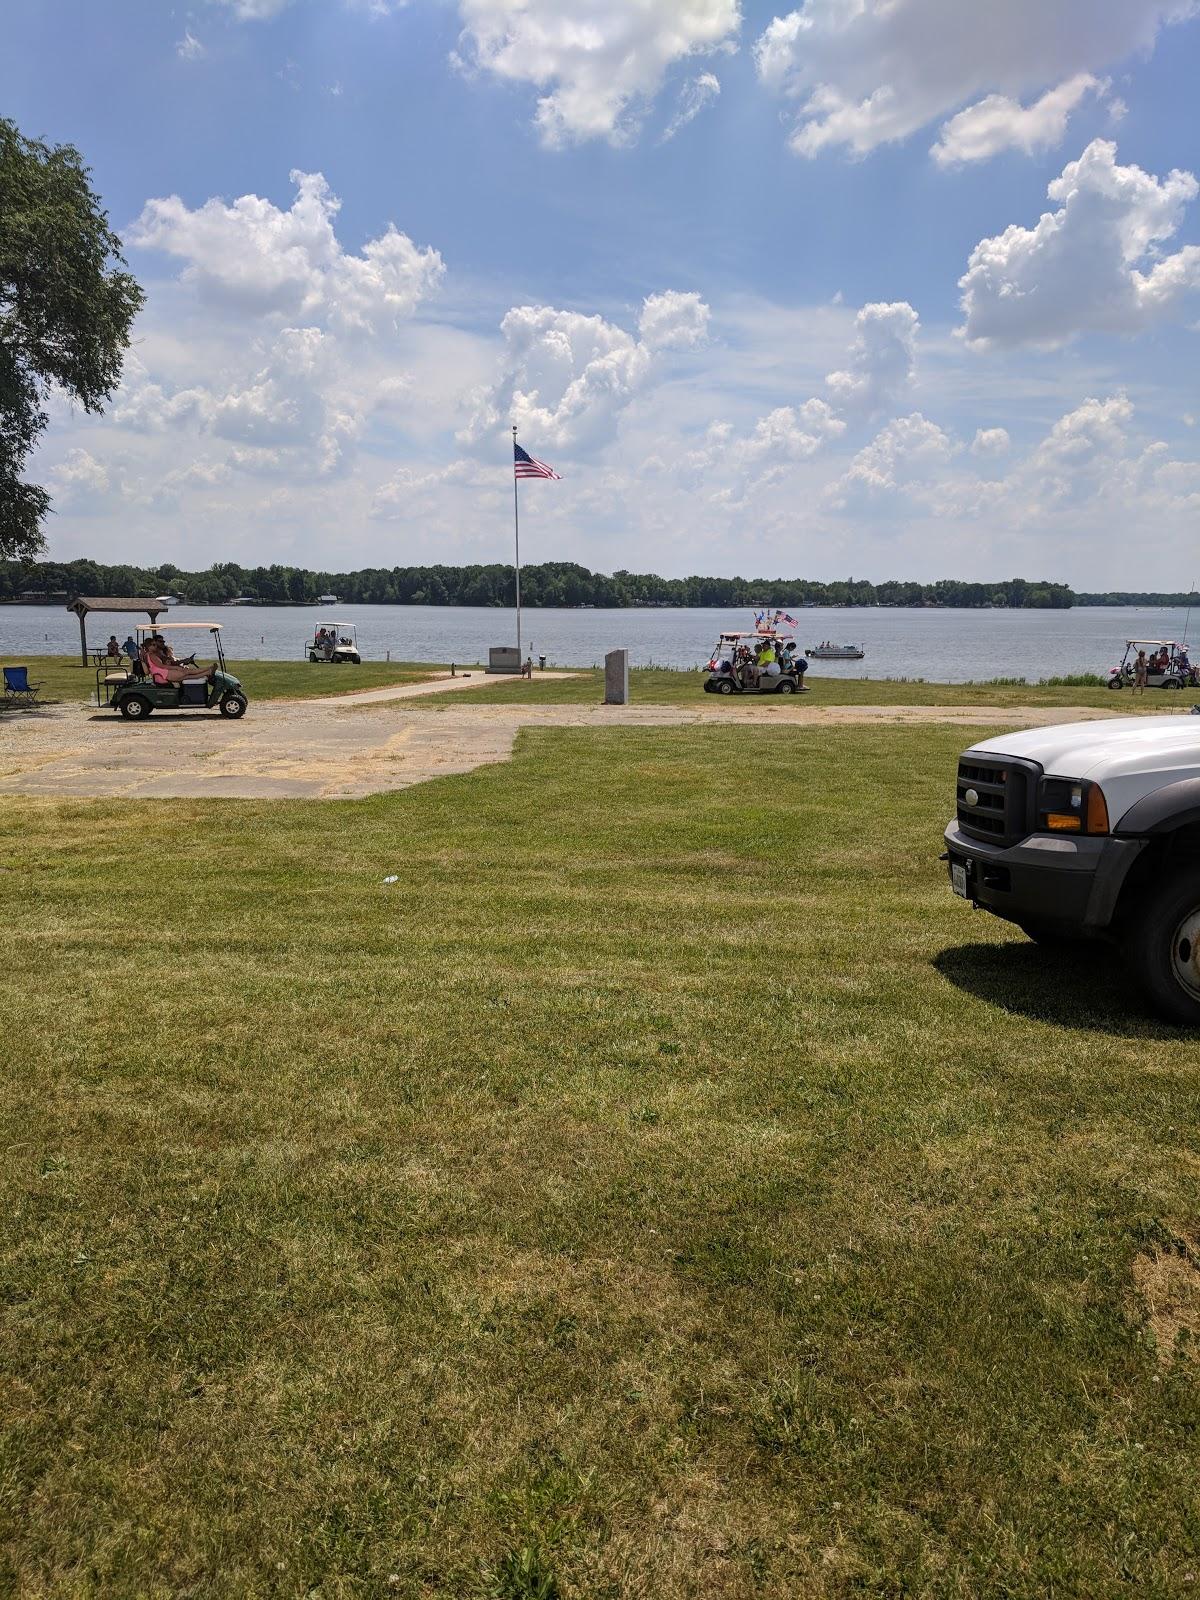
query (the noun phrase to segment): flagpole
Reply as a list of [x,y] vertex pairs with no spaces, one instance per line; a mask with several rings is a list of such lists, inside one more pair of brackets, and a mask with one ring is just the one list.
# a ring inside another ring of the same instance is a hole
[[512,428],[514,451],[513,465],[514,503],[515,580],[517,644],[518,662],[521,658],[521,601],[520,578],[518,484],[515,468],[516,460],[517,428],[515,423]]

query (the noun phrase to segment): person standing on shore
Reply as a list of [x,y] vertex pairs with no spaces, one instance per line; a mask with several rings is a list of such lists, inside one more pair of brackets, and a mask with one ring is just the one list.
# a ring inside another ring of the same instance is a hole
[[1148,683],[1148,666],[1146,654],[1144,649],[1140,649],[1137,654],[1135,665],[1134,688],[1136,692],[1144,692]]

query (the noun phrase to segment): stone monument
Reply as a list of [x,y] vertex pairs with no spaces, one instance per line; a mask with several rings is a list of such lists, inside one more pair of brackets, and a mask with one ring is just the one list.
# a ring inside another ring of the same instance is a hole
[[604,703],[610,705],[623,705],[629,703],[629,649],[619,649],[605,653],[605,694]]
[[519,674],[521,670],[520,652],[513,646],[489,647],[489,663],[486,670],[488,674]]

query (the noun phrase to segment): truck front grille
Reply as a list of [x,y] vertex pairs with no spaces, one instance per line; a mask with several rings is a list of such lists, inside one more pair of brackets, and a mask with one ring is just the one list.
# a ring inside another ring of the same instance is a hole
[[1029,774],[1024,766],[1003,760],[974,756],[960,759],[957,784],[957,821],[962,832],[993,843],[1002,844],[1014,841],[1028,833]]

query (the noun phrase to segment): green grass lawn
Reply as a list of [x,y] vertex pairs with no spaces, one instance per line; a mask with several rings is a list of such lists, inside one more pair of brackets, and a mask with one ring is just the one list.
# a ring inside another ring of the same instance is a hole
[[1151,1022],[1107,954],[1051,955],[953,899],[937,859],[963,729],[705,729],[527,732],[512,763],[362,802],[71,804],[7,801],[0,816],[6,1065],[0,1090],[0,1593],[18,1595],[567,1600],[1176,1595],[1200,1578],[1196,1477],[1200,1173],[1196,1039]]
[[[734,697],[719,702],[702,690],[703,673],[651,668],[630,670],[631,702],[637,704],[712,705],[716,703],[791,707],[801,703],[836,705],[902,705],[1093,706],[1108,709],[1172,711],[1187,710],[1195,695],[1151,691],[1141,696],[1101,688],[1002,683],[976,684],[947,684],[910,680],[879,680],[820,676],[817,670],[807,674],[809,693],[800,699],[774,695]],[[583,670],[564,678],[544,678],[535,672],[531,681],[487,681],[449,697],[433,697],[420,703],[444,710],[452,705],[521,702],[541,704],[597,704],[604,699],[603,671]]]
[[[344,694],[359,690],[420,682],[445,669],[441,664],[364,662],[357,667],[292,661],[229,660],[229,670],[243,681],[251,699],[300,699]],[[20,656],[20,662],[28,665],[30,682],[42,684],[42,698],[47,701],[80,702],[94,700],[96,684],[95,667],[84,668],[77,660],[60,656],[46,657]],[[213,659],[202,647],[196,651],[202,666]]]

